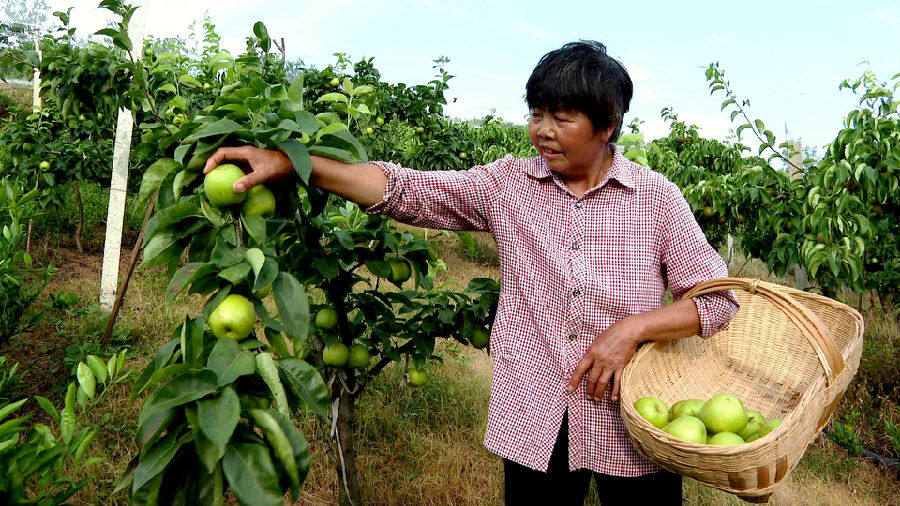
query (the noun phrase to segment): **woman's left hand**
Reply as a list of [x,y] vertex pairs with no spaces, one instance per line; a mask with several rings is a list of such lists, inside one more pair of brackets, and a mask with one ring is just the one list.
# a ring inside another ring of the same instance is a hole
[[600,400],[604,394],[611,377],[613,381],[613,386],[611,394],[611,400],[618,401],[621,376],[624,368],[636,351],[638,345],[641,341],[640,316],[632,316],[619,321],[609,327],[597,337],[577,365],[567,388],[570,393],[576,390],[585,373],[589,372],[585,394],[589,399]]

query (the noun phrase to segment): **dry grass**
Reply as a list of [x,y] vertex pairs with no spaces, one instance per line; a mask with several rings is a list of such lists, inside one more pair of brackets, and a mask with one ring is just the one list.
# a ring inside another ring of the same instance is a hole
[[[445,365],[429,364],[429,380],[421,389],[405,386],[400,367],[388,367],[361,397],[357,413],[357,450],[366,504],[477,505],[502,504],[503,477],[501,459],[487,452],[482,445],[491,373],[491,358],[482,352],[443,340],[435,349],[445,360]],[[843,450],[821,438],[809,448],[802,462],[771,500],[773,505],[833,504],[842,505],[900,504],[900,482],[890,471],[869,462],[847,456]],[[165,274],[158,269],[135,272],[119,321],[133,330],[127,334],[132,346],[127,365],[137,374],[187,313],[198,314],[202,303],[198,297],[180,297],[170,308],[164,305]],[[106,461],[94,469],[96,479],[74,499],[76,504],[126,504],[124,495],[109,497],[115,481],[136,451],[133,436],[141,401],[131,402],[128,385],[121,385],[87,420],[94,423],[107,413],[110,421],[91,451]],[[39,243],[40,261],[54,261],[60,268],[47,292],[76,292],[86,304],[96,300],[101,258],[96,254],[81,256],[55,243]],[[310,442],[313,464],[298,505],[336,504],[339,483],[326,450],[324,429],[312,418],[301,424]],[[47,373],[49,363],[58,362],[61,344],[51,325],[27,337],[25,346],[19,346],[11,358],[34,367],[26,367],[25,381],[39,386],[34,390],[46,394],[54,384],[64,383],[67,379]],[[455,278],[460,289],[473,277],[498,277],[498,268],[490,262],[476,263],[463,258],[457,237],[440,235],[436,240],[438,253],[449,269],[439,274],[438,283]],[[692,505],[729,505],[742,503],[734,496],[685,480],[685,501]],[[751,260],[739,275],[767,279],[764,266]],[[64,323],[76,333],[96,324],[83,316]],[[38,344],[49,345],[44,353],[33,352]],[[585,504],[598,505],[596,497],[589,497]],[[734,275],[743,262],[735,262]],[[0,352],[14,351],[13,346]]]
[[32,103],[32,88],[29,86],[23,86],[15,84],[7,83],[0,81],[0,93],[6,94],[8,96],[16,102],[23,106],[30,106]]

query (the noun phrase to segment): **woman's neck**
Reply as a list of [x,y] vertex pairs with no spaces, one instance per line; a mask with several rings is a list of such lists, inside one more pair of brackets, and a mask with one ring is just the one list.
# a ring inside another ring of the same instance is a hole
[[606,144],[599,152],[593,163],[582,171],[576,172],[572,172],[561,177],[567,187],[571,189],[579,199],[586,192],[597,185],[602,181],[612,164],[613,156],[613,151],[609,144]]

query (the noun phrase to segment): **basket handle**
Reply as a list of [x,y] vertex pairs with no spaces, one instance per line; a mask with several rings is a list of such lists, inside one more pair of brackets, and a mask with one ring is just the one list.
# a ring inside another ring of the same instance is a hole
[[730,290],[743,290],[763,297],[787,315],[792,322],[797,326],[808,341],[817,355],[825,373],[827,384],[831,385],[835,377],[843,371],[845,364],[827,325],[804,305],[799,303],[789,295],[788,290],[780,285],[749,278],[721,278],[700,283],[688,291],[682,298],[687,297],[691,298],[706,294]]

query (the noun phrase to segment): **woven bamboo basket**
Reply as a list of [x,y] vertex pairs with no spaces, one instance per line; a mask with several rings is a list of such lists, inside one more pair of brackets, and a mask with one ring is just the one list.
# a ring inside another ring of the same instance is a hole
[[[624,370],[621,387],[621,415],[634,446],[646,458],[667,469],[708,485],[737,495],[747,502],[767,503],[773,491],[797,464],[806,449],[830,418],[857,369],[861,356],[864,324],[861,315],[851,307],[826,297],[759,280],[739,278],[724,278],[700,284],[684,296],[691,297],[729,289],[734,289],[742,307],[727,329],[705,339],[696,336],[665,342],[650,342],[641,347]],[[740,397],[747,409],[758,410],[766,419],[783,418],[781,425],[765,437],[738,446],[707,446],[682,441],[654,427],[640,416],[632,405],[637,399],[647,396],[659,397],[669,405],[679,400],[693,398],[706,399],[724,393]]]

